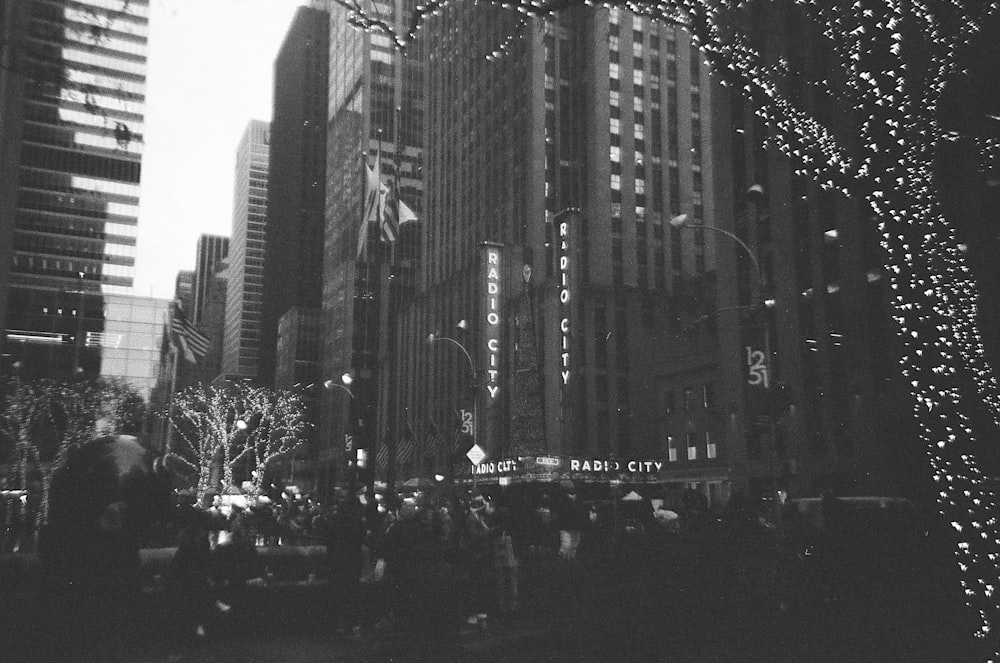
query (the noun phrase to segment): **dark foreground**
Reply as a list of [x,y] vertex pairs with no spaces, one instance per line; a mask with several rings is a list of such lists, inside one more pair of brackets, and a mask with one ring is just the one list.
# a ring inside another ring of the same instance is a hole
[[[606,661],[943,662],[986,660],[992,643],[971,639],[973,627],[952,579],[884,560],[865,569],[851,567],[866,560],[841,559],[840,569],[805,567],[760,550],[707,545],[696,540],[676,540],[654,546],[627,543],[592,552],[571,563],[548,555],[523,560],[520,570],[520,610],[504,620],[490,614],[485,628],[468,623],[451,602],[452,594],[429,591],[419,610],[458,616],[453,631],[431,635],[407,630],[392,618],[392,600],[380,585],[366,584],[358,608],[373,614],[371,628],[357,635],[334,634],[330,626],[329,593],[323,580],[279,579],[246,588],[227,614],[215,614],[203,638],[177,628],[176,607],[163,592],[150,587],[127,612],[119,639],[119,660],[141,662],[289,661]],[[30,558],[23,556],[4,565],[0,659],[15,662],[87,659],[67,651],[60,622],[63,608],[45,589]],[[146,565],[159,565],[170,551],[146,553]]]

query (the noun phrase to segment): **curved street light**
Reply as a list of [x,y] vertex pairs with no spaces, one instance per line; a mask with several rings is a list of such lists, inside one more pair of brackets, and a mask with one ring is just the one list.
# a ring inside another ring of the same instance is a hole
[[325,390],[339,389],[347,393],[350,398],[354,400],[354,394],[350,387],[353,383],[353,376],[348,372],[341,375],[341,380],[342,384],[330,379],[325,380],[322,384]]
[[671,218],[669,223],[672,227],[679,228],[689,228],[713,231],[726,236],[730,238],[738,244],[745,252],[751,260],[754,265],[759,282],[762,296],[766,284],[763,271],[759,260],[755,252],[737,235],[727,230],[715,226],[692,223],[688,214],[684,213]]
[[[752,305],[753,311],[761,311],[773,305],[773,299],[765,299],[766,280],[760,261],[755,251],[742,239],[732,232],[715,226],[692,223],[688,214],[682,213],[672,218],[669,222],[672,227],[709,230],[725,236],[737,243],[753,263],[757,276],[761,301],[759,305]],[[772,372],[771,339],[769,320],[762,318],[764,376],[762,380],[765,391],[767,406],[770,410],[773,394],[771,386],[773,376]],[[762,186],[756,184],[747,189],[747,196],[756,202],[765,194]],[[776,436],[774,416],[769,410],[767,417],[767,421],[771,437],[771,444],[774,445]],[[777,491],[777,482],[773,465],[776,450],[772,447],[771,462],[771,478],[775,494]],[[736,306],[725,310],[737,310],[745,307]],[[750,348],[748,347],[748,365],[751,360],[749,356]],[[775,508],[777,508],[777,500],[775,495]]]
[[[427,343],[431,345],[437,342],[449,342],[463,352],[468,362],[471,382],[470,387],[473,392],[473,411],[472,434],[473,442],[477,443],[478,417],[478,399],[476,379],[476,370],[474,361],[471,355],[465,346],[460,342],[453,338],[432,332],[427,336]],[[457,325],[458,328],[464,330],[468,328],[468,323],[463,319]]]

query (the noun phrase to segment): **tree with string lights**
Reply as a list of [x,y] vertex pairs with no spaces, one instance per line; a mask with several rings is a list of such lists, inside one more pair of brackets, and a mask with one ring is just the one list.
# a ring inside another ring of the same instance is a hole
[[[780,2],[725,0],[613,0],[602,5],[617,6],[664,23],[682,26],[693,36],[721,84],[745,96],[769,131],[769,141],[791,159],[796,175],[810,177],[824,187],[839,191],[866,207],[881,241],[892,292],[892,312],[902,344],[899,360],[927,456],[941,512],[958,536],[955,553],[967,602],[978,615],[978,636],[986,639],[1000,618],[996,597],[1000,530],[974,449],[973,410],[984,408],[989,414],[976,422],[994,428],[1000,423],[1000,397],[977,324],[979,296],[954,219],[947,214],[939,155],[958,143],[967,146],[979,173],[989,172],[1000,153],[1000,136],[979,92],[990,83],[979,63],[1000,23],[1000,3],[977,0],[852,0],[787,0]],[[423,21],[449,3],[432,0],[415,5],[409,25],[400,30],[355,2],[334,0],[348,10],[350,23],[362,29],[387,33],[402,50],[414,40]],[[767,31],[775,31],[774,13],[795,12],[798,25],[811,26],[809,50],[822,55],[824,67],[797,57],[795,51],[775,49]],[[531,17],[543,17],[560,10],[595,4],[584,0],[488,0]]]
[[266,469],[275,460],[292,452],[302,443],[306,430],[311,426],[306,419],[304,405],[299,395],[286,391],[278,391],[241,382],[221,387],[198,385],[189,387],[176,395],[167,416],[182,442],[169,452],[178,458],[197,478],[195,487],[197,503],[201,504],[210,491],[219,488],[214,484],[215,468],[222,470],[219,479],[223,488],[233,486],[234,467],[244,463],[249,464],[255,493],[260,493]]
[[54,470],[72,451],[100,435],[123,432],[136,433],[144,415],[144,402],[136,389],[121,379],[91,379],[62,382],[46,379],[25,380],[17,377],[4,380],[0,408],[0,435],[10,442],[11,452],[6,459],[8,485],[29,491],[29,500],[18,502],[19,515],[24,516],[32,509],[36,529],[46,523],[49,491]]

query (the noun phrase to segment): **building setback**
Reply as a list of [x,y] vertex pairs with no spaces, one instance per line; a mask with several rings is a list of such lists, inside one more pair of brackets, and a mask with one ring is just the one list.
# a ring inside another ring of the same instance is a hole
[[259,120],[250,120],[237,148],[236,157],[232,229],[229,247],[225,325],[223,339],[222,370],[218,379],[257,379],[258,363],[263,287],[264,246],[268,188],[268,167],[270,144],[269,123]]
[[132,292],[143,145],[146,61],[149,6],[147,0],[136,0],[111,11],[103,1],[7,3],[21,9],[5,7],[2,27],[5,57],[12,57],[1,73],[3,165],[0,186],[0,260],[0,296],[5,302],[4,353],[19,361],[23,372],[55,377],[76,371],[95,376],[100,370],[100,350],[84,345],[87,332],[103,333],[103,294]]
[[296,382],[308,383],[315,379],[318,369],[318,338],[299,347],[287,348],[293,365],[276,367],[280,320],[293,307],[315,311],[316,318],[321,305],[326,155],[326,121],[329,17],[325,11],[301,6],[296,12],[274,64],[274,106],[271,125],[272,146],[270,151],[267,220],[265,233],[264,287],[258,376],[263,384],[274,384],[277,373],[294,377],[284,388]]
[[198,323],[202,321],[210,287],[213,279],[222,267],[222,261],[228,256],[229,238],[224,236],[210,235],[201,235],[198,240],[196,249],[192,304],[190,315],[193,322]]

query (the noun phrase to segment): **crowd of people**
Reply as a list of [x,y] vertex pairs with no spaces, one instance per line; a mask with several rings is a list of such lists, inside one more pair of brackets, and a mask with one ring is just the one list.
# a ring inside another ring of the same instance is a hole
[[646,501],[643,508],[626,508],[609,504],[582,501],[570,482],[542,491],[517,491],[490,496],[482,494],[416,495],[390,505],[388,498],[366,506],[346,499],[338,503],[327,520],[323,535],[327,550],[334,627],[346,635],[372,628],[375,623],[389,617],[401,631],[428,635],[439,643],[455,636],[463,623],[486,625],[490,619],[504,619],[516,614],[520,606],[519,578],[522,564],[561,559],[571,564],[579,555],[599,555],[633,537],[676,534],[676,523],[656,517],[657,510]]

